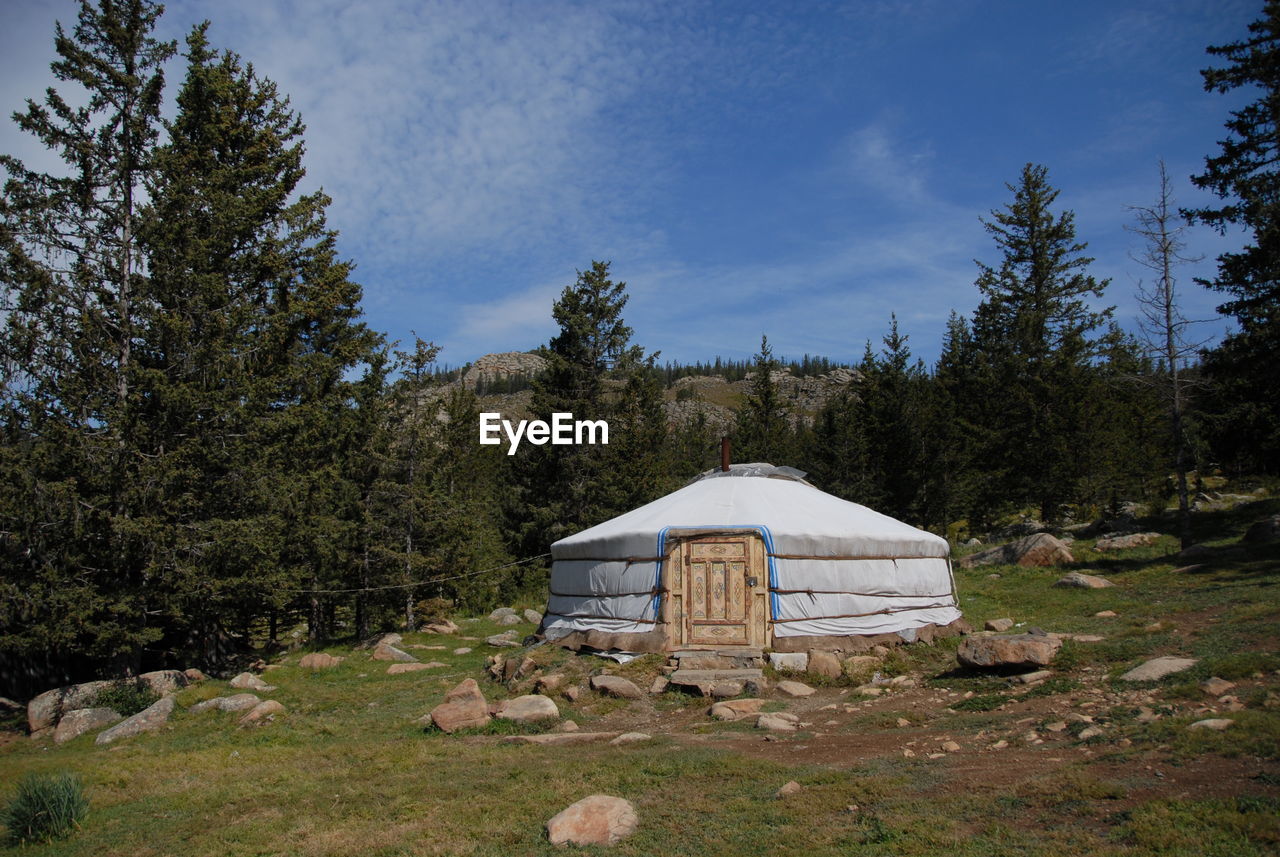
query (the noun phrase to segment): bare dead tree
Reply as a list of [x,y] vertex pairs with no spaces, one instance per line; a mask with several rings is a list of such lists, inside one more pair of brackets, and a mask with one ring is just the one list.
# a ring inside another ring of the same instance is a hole
[[1160,184],[1157,200],[1151,206],[1131,206],[1137,224],[1125,228],[1144,239],[1144,249],[1130,257],[1156,275],[1150,282],[1138,281],[1136,295],[1141,314],[1139,339],[1148,355],[1162,365],[1163,371],[1158,376],[1169,411],[1179,507],[1179,533],[1183,549],[1191,544],[1187,476],[1191,460],[1186,428],[1186,412],[1189,390],[1193,383],[1184,370],[1187,364],[1208,340],[1190,341],[1187,336],[1188,329],[1198,322],[1186,319],[1179,306],[1175,272],[1177,266],[1200,259],[1184,255],[1185,243],[1182,236],[1186,228],[1176,208],[1165,164],[1159,161]]

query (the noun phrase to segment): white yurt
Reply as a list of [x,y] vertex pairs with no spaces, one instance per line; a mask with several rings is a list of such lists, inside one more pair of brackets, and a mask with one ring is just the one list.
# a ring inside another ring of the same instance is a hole
[[822,492],[804,480],[801,471],[765,464],[741,464],[706,473],[669,495],[554,543],[549,600],[541,632],[547,639],[572,647],[643,652],[742,647],[794,651],[811,649],[858,650],[872,642],[912,641],[962,629],[946,540],[865,507]]

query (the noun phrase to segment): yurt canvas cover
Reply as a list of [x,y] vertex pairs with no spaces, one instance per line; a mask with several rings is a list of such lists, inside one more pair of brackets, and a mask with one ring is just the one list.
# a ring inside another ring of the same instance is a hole
[[844,637],[898,633],[910,639],[915,629],[948,625],[959,619],[946,540],[856,504],[826,494],[793,475],[798,472],[766,465],[736,465],[728,472],[714,471],[660,499],[554,543],[549,602],[542,630],[553,641],[581,631],[588,646],[646,651],[712,644],[765,646],[799,637]]

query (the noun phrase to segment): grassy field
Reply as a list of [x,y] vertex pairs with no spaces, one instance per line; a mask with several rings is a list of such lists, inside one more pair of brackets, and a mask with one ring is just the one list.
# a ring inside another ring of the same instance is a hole
[[[100,747],[87,735],[61,746],[9,732],[0,746],[0,800],[25,772],[73,771],[84,781],[93,806],[79,831],[66,841],[23,848],[32,855],[510,855],[563,853],[547,842],[542,824],[567,804],[598,791],[625,797],[637,807],[640,829],[609,852],[624,855],[1129,855],[1261,855],[1280,853],[1280,548],[1247,546],[1238,539],[1249,521],[1280,511],[1280,501],[1261,501],[1232,511],[1201,515],[1196,526],[1212,552],[1188,569],[1171,537],[1145,548],[1104,555],[1078,541],[1074,569],[1104,575],[1117,585],[1100,591],[1052,588],[1063,569],[982,568],[957,571],[963,611],[973,625],[1002,616],[1052,632],[1101,635],[1102,642],[1065,642],[1049,682],[1032,687],[956,670],[955,640],[901,649],[887,658],[882,674],[912,676],[916,687],[864,700],[849,682],[825,682],[809,700],[771,702],[769,707],[797,711],[807,726],[769,742],[747,724],[710,721],[703,701],[672,693],[632,703],[584,694],[575,704],[557,697],[562,714],[586,730],[643,730],[654,740],[618,748],[604,744],[557,748],[500,744],[509,723],[451,737],[413,724],[464,677],[475,677],[490,700],[528,690],[529,679],[511,689],[484,678],[485,635],[500,630],[484,619],[461,623],[466,638],[407,635],[405,645],[446,646],[412,653],[449,666],[393,677],[365,652],[330,648],[347,659],[332,671],[301,671],[295,651],[264,675],[288,712],[271,724],[238,729],[236,713],[187,713],[197,700],[228,693],[225,681],[210,681],[180,692],[178,709],[164,731]],[[663,663],[654,655],[624,666],[541,646],[532,653],[544,671],[565,671],[578,683],[604,668],[647,683]],[[1138,688],[1116,680],[1122,671],[1160,653],[1200,658],[1190,671]],[[1197,683],[1212,674],[1238,683],[1226,704],[1204,695]],[[1186,728],[1207,716],[1236,720],[1225,733]],[[1080,716],[1055,733],[1050,726],[1074,714],[1088,717],[1103,734],[1084,738]],[[776,789],[791,779],[804,787],[799,794],[776,800]],[[958,742],[960,752],[934,752],[944,739]]]

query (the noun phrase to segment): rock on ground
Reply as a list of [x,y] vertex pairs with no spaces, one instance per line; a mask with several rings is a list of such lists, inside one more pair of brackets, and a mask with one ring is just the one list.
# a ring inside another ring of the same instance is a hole
[[396,675],[436,668],[445,665],[439,662],[421,663],[396,663],[389,666],[386,672],[390,675]]
[[29,701],[27,710],[29,730],[33,733],[55,726],[62,713],[87,707],[98,693],[113,683],[109,681],[94,681],[50,690],[40,694]]
[[239,725],[246,726],[266,720],[274,719],[274,715],[285,712],[285,708],[281,703],[275,700],[266,700],[259,703],[245,713],[239,720]]
[[1107,551],[1127,549],[1145,546],[1152,544],[1162,536],[1158,533],[1148,532],[1122,535],[1098,539],[1095,544],[1095,549],[1099,551]]
[[393,645],[383,643],[378,645],[374,650],[371,656],[373,660],[386,661],[393,661],[403,663],[417,663],[417,658],[405,651]]
[[503,702],[495,713],[498,718],[512,721],[518,723],[532,723],[549,720],[557,720],[560,715],[557,705],[546,695],[531,694],[516,697],[510,700]]
[[555,673],[543,676],[537,679],[535,686],[536,692],[548,695],[553,694],[563,686],[567,678],[562,674]]
[[521,645],[516,638],[516,631],[508,631],[500,634],[490,636],[485,639],[487,644],[496,647],[518,647]]
[[1014,621],[1010,618],[999,618],[990,620],[985,623],[985,630],[997,632],[1003,632],[1007,631],[1014,626]]
[[130,737],[146,732],[158,730],[168,719],[175,706],[174,696],[166,696],[142,711],[99,733],[95,740],[96,744],[103,745],[121,738]]
[[868,678],[882,663],[881,658],[871,655],[856,655],[848,658],[843,662],[844,672],[851,677],[858,679]]
[[1189,729],[1202,729],[1216,731],[1223,731],[1232,726],[1234,722],[1233,720],[1224,718],[1211,718],[1194,722],[1187,727]]
[[423,632],[431,634],[446,635],[456,634],[460,629],[458,625],[450,620],[446,619],[440,621],[426,624],[423,628]]
[[492,611],[488,618],[491,621],[498,621],[505,616],[512,616],[516,615],[515,609],[511,607],[499,607]]
[[569,806],[553,817],[546,824],[548,838],[553,845],[573,844],[578,845],[613,845],[632,834],[638,825],[638,818],[632,804],[624,799],[612,796],[597,794],[585,798]]
[[304,655],[299,662],[299,667],[303,669],[309,669],[313,670],[326,669],[337,667],[342,659],[322,652],[315,652]]
[[61,718],[53,734],[54,743],[62,743],[73,739],[87,732],[107,726],[122,720],[122,715],[109,708],[91,708],[74,710]]
[[609,741],[610,745],[618,746],[633,743],[637,743],[651,740],[652,736],[646,733],[638,732],[627,732]]
[[257,695],[247,693],[215,698],[196,703],[187,710],[193,713],[198,713],[209,710],[234,711],[241,711],[253,708],[262,701]]
[[834,653],[822,650],[809,650],[808,655],[807,672],[829,678],[839,678],[842,673],[842,666],[840,661]]
[[1131,681],[1155,681],[1178,672],[1188,669],[1199,661],[1196,659],[1165,656],[1148,661],[1134,668],[1120,676],[1120,680]]
[[711,706],[707,713],[712,717],[719,720],[736,720],[742,717],[759,713],[764,701],[763,699],[741,699],[718,702]]
[[154,692],[162,696],[172,694],[185,687],[189,684],[189,680],[185,672],[177,670],[160,670],[141,674],[137,677],[138,681],[146,685]]
[[1212,677],[1200,683],[1200,687],[1202,691],[1211,696],[1216,697],[1221,696],[1235,687],[1234,683],[1218,677]]
[[1012,542],[975,553],[961,559],[959,564],[966,569],[984,565],[1016,565],[1028,567],[1049,566],[1073,562],[1074,558],[1066,544],[1047,533],[1035,533]]
[[1242,541],[1250,543],[1265,543],[1280,540],[1280,515],[1276,515],[1254,523],[1250,526],[1242,538]]
[[190,683],[195,683],[208,680],[208,676],[200,670],[196,668],[190,668],[183,670],[184,674]]
[[629,699],[640,699],[644,695],[633,682],[619,676],[607,675],[599,675],[591,678],[590,685],[593,690],[617,697]]
[[792,732],[796,730],[799,719],[796,715],[786,712],[776,712],[774,713],[765,713],[758,716],[755,724],[756,728],[773,732]]
[[468,678],[447,693],[444,702],[431,710],[429,717],[436,727],[447,733],[451,733],[460,729],[485,725],[490,718],[487,702],[474,679]]
[[789,781],[777,790],[774,798],[781,799],[791,795],[799,793],[802,789],[798,782],[794,781]]
[[1047,666],[1061,646],[1061,640],[1045,635],[1029,634],[977,637],[966,637],[957,650],[957,659],[961,665],[978,668]]
[[772,652],[768,656],[771,667],[778,671],[787,671],[802,672],[807,669],[809,655],[805,652]]
[[232,679],[229,683],[231,688],[245,690],[253,690],[261,692],[266,692],[277,689],[276,687],[268,684],[257,676],[249,672],[243,672]]
[[1085,574],[1078,572],[1071,572],[1054,583],[1054,587],[1096,589],[1114,586],[1114,584],[1105,578],[1098,576]]
[[535,625],[539,625],[542,621],[543,615],[535,610],[529,609],[525,609],[522,614],[525,620],[526,621]]
[[776,689],[785,696],[792,697],[806,697],[811,695],[815,692],[813,688],[803,683],[795,681],[786,680],[778,682]]
[[494,620],[497,625],[504,626],[509,626],[521,624],[522,619],[519,615],[513,614],[503,615]]

